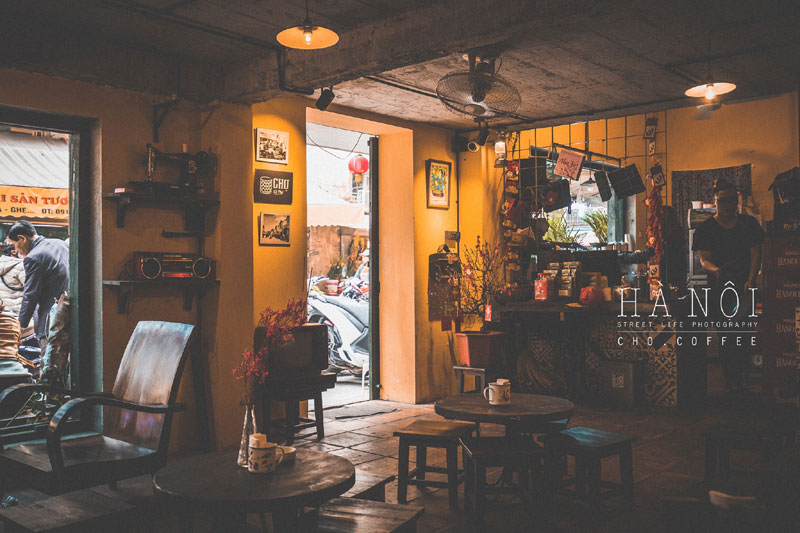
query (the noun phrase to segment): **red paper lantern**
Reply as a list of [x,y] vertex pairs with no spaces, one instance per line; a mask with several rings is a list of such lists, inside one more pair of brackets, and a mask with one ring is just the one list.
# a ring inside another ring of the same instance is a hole
[[369,163],[368,159],[364,157],[359,155],[354,157],[349,160],[348,164],[348,168],[352,173],[357,174],[363,174],[367,172],[369,168]]

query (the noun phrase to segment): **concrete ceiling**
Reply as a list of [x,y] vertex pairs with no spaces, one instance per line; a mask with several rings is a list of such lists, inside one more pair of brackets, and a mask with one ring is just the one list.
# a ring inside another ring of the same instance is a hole
[[301,23],[306,13],[301,0],[30,0],[20,2],[2,1],[4,15],[0,21],[0,65],[146,92],[167,98],[178,97],[204,102],[219,100],[246,103],[260,102],[287,90],[307,93],[318,87],[334,85],[337,104],[459,130],[473,129],[476,125],[449,112],[435,99],[436,82],[446,73],[468,68],[461,55],[468,50],[489,50],[503,58],[500,74],[513,83],[523,98],[516,116],[493,122],[514,129],[665,109],[691,103],[682,93],[692,82],[706,80],[706,58],[710,38],[713,76],[739,85],[727,102],[795,90],[800,79],[800,8],[796,1],[780,0],[722,2],[626,0],[502,0],[309,0],[312,21],[332,28],[342,36],[339,45],[322,51],[286,51],[274,39],[279,30]]

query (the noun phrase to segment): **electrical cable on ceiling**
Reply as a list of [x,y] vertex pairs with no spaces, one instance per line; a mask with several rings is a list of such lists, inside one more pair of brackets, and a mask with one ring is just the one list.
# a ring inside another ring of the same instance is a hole
[[365,133],[359,133],[359,136],[354,145],[348,153],[343,157],[341,157],[331,152],[324,147],[319,144],[311,138],[307,132],[306,136],[308,142],[334,157],[341,160],[345,160],[349,158],[355,151],[364,134]]

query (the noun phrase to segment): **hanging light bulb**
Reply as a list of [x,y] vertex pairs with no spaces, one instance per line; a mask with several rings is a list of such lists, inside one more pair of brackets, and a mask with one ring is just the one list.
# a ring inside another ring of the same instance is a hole
[[337,33],[325,27],[313,25],[310,19],[308,8],[308,0],[306,0],[306,17],[304,21],[301,25],[285,29],[276,36],[277,41],[282,45],[289,48],[309,50],[326,48],[334,45],[339,41],[339,37]]
[[736,89],[736,85],[728,82],[714,82],[711,73],[711,56],[710,33],[709,38],[707,54],[707,59],[706,82],[690,88],[685,91],[686,96],[698,98],[704,98],[709,102],[713,102],[717,96],[728,93]]

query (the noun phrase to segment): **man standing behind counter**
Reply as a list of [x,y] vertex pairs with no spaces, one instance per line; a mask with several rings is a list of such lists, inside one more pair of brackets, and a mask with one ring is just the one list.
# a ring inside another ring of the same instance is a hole
[[[764,233],[757,221],[751,216],[737,213],[738,195],[734,186],[729,182],[719,181],[714,187],[716,214],[698,226],[694,238],[693,249],[698,252],[701,264],[709,274],[711,291],[710,318],[724,322],[745,320],[751,306],[751,293],[749,289],[754,286],[760,268],[761,248],[764,238]],[[720,339],[720,356],[726,387],[730,391],[744,391],[743,373],[749,364],[750,351],[747,347],[750,343],[743,343],[739,346],[734,342],[738,328],[718,328]],[[731,318],[723,315],[722,308],[728,310],[732,308],[731,301],[725,298],[723,306],[720,300],[722,290],[732,285],[739,297],[739,305]],[[729,339],[727,333],[733,333]]]
[[8,242],[14,245],[16,252],[22,257],[26,277],[19,319],[22,329],[27,326],[32,317],[34,320],[34,331],[44,354],[47,341],[47,317],[50,310],[57,300],[69,288],[69,251],[66,243],[58,239],[40,237],[31,223],[23,220],[16,223],[10,228],[7,237]]

